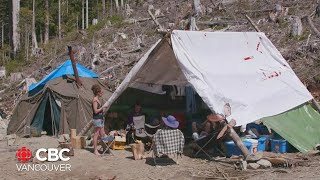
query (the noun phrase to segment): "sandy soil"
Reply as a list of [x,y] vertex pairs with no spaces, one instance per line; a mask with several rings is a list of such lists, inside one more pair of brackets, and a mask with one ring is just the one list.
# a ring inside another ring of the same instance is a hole
[[[178,159],[179,165],[155,166],[150,154],[147,155],[146,159],[134,161],[132,157],[132,153],[128,150],[122,150],[112,151],[114,156],[109,155],[101,157],[93,155],[90,148],[86,149],[79,149],[75,150],[75,156],[68,161],[71,165],[71,172],[54,172],[50,171],[40,172],[34,172],[30,171],[18,172],[16,164],[20,164],[15,156],[16,150],[22,146],[25,146],[34,151],[39,148],[58,147],[57,139],[52,137],[43,136],[39,138],[27,138],[17,139],[13,146],[7,146],[7,141],[0,141],[0,179],[66,179],[79,179],[83,180],[92,179],[109,179],[116,175],[116,179],[148,179],[152,180],[157,179],[219,179],[320,179],[320,158],[316,156],[303,165],[291,168],[277,168],[241,171],[234,169],[232,165],[226,165],[221,163],[188,157],[184,156]],[[55,162],[56,165],[64,162]],[[32,164],[30,161],[28,164]],[[46,164],[50,164],[48,161]]]

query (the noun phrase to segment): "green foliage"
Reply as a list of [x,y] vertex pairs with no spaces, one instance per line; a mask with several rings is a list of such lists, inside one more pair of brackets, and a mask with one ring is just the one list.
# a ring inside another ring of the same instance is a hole
[[118,28],[123,27],[125,25],[124,21],[124,17],[119,15],[114,15],[110,17],[111,24],[115,27]]
[[93,25],[89,26],[88,31],[89,34],[92,34],[97,31],[103,28],[106,24],[108,20],[106,19],[104,19],[100,21],[95,25]]
[[28,64],[24,59],[23,53],[19,53],[21,54],[14,60],[9,61],[5,66],[6,68],[6,72],[8,76],[10,73],[22,71],[23,67],[27,65]]

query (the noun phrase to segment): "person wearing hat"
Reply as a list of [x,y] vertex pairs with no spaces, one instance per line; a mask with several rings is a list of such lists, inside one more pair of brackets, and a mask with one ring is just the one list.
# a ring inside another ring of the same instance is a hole
[[167,116],[167,118],[163,117],[162,116],[163,124],[164,122],[166,128],[169,129],[177,129],[179,126],[179,121],[177,121],[175,117],[171,115]]

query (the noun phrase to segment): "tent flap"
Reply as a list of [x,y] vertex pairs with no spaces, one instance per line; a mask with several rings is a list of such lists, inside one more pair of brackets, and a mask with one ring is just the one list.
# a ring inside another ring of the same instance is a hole
[[219,113],[226,114],[226,109],[229,109],[230,116],[226,120],[236,119],[238,125],[245,125],[261,118],[271,116],[285,112],[300,105],[305,103],[313,98],[306,88],[298,78],[280,53],[263,32],[211,32],[181,31],[175,30],[171,35],[172,47],[181,70],[189,83],[194,87],[197,92],[212,111]]
[[309,105],[304,105],[293,109],[287,112],[271,117],[263,118],[263,123],[272,129],[285,139],[292,145],[296,148],[301,152],[305,153],[314,149],[315,145],[320,143],[320,114],[316,111]]

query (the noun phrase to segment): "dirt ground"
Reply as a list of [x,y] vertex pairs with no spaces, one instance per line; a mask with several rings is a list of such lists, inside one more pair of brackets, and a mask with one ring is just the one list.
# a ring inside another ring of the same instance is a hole
[[[100,157],[93,154],[90,148],[86,149],[79,149],[75,150],[75,156],[70,159],[67,163],[71,163],[71,171],[67,172],[52,172],[54,171],[36,172],[28,171],[18,172],[16,164],[20,164],[15,156],[17,149],[25,146],[33,152],[39,148],[47,148],[52,147],[54,148],[58,146],[58,142],[56,138],[45,136],[37,138],[25,138],[17,139],[13,146],[7,146],[7,141],[0,141],[0,179],[63,179],[67,180],[76,179],[82,180],[95,179],[109,179],[116,176],[116,179],[139,179],[143,180],[168,179],[184,180],[189,179],[320,179],[320,158],[317,156],[311,157],[304,163],[299,166],[288,168],[277,168],[241,171],[234,169],[233,165],[227,164],[184,156],[178,159],[179,165],[154,166],[153,160],[151,154],[147,154],[146,159],[133,161],[132,154],[129,149],[113,151],[114,156],[109,155]],[[56,165],[63,162],[55,162]],[[32,164],[31,161],[26,164]],[[48,161],[46,164],[50,164]]]

